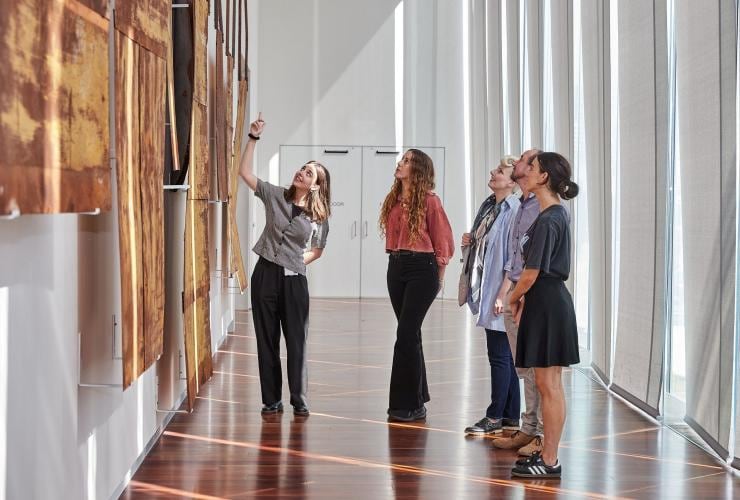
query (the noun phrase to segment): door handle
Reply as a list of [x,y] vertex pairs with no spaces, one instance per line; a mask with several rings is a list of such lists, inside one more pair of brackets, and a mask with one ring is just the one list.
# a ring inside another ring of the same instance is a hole
[[356,238],[357,234],[357,222],[356,220],[353,222],[351,236],[352,239]]
[[364,238],[367,238],[368,236],[368,222],[366,219],[364,222]]

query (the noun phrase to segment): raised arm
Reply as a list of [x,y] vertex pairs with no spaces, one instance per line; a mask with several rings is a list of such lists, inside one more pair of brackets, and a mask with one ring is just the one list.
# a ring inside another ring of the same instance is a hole
[[264,128],[265,123],[260,112],[256,120],[250,124],[249,136],[246,149],[241,159],[240,163],[239,174],[251,190],[256,190],[258,178],[254,174],[254,154],[256,143],[260,136]]

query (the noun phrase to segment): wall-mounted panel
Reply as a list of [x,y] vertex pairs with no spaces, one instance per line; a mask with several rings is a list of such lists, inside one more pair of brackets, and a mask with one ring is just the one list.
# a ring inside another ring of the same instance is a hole
[[119,239],[121,279],[123,365],[123,384],[125,389],[161,355],[164,324],[164,217],[162,182],[164,174],[165,96],[166,62],[122,34],[116,33],[116,133]]
[[94,9],[75,1],[29,0],[0,0],[0,59],[3,63],[3,82],[0,86],[0,213],[58,213],[62,212],[109,211],[111,206],[109,155],[108,64],[108,21],[103,16],[105,10],[100,1],[88,0],[85,4],[92,5]]
[[171,2],[167,0],[129,0],[116,2],[115,11],[115,28],[140,45],[153,53],[161,59],[166,59],[169,42],[169,24],[171,8]]

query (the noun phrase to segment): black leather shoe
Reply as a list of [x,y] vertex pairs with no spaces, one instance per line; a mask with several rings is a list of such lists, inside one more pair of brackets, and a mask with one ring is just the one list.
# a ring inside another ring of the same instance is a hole
[[282,402],[278,401],[278,402],[268,405],[264,405],[261,410],[262,415],[263,414],[269,414],[282,413],[283,411],[283,406]]
[[388,410],[388,421],[393,422],[409,422],[419,420],[424,420],[427,414],[425,406],[423,406],[414,410]]
[[310,413],[308,407],[304,405],[299,405],[301,406],[294,406],[293,409],[294,415],[301,416],[308,416]]

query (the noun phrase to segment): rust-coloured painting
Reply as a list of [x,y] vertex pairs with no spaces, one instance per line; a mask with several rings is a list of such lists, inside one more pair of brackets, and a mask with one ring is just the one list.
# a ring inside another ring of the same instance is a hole
[[193,56],[194,72],[193,76],[194,82],[193,97],[195,101],[203,105],[208,105],[207,84],[207,62],[208,22],[208,0],[192,0],[191,5],[193,12]]
[[246,80],[241,80],[239,84],[236,123],[236,131],[234,137],[233,155],[230,160],[229,183],[230,183],[228,208],[229,212],[229,232],[231,246],[229,271],[238,281],[240,290],[243,294],[247,287],[247,276],[243,261],[236,219],[237,198],[239,177],[238,171],[241,157],[243,129],[244,125],[248,95],[248,85]]
[[227,124],[226,123],[226,98],[224,80],[224,40],[223,33],[216,31],[215,77],[213,82],[214,94],[214,101],[215,107],[214,118],[215,154],[213,155],[216,165],[217,182],[218,186],[217,199],[223,201],[227,201],[228,197],[228,169],[226,161]]
[[226,175],[228,186],[227,190],[231,194],[229,170],[231,169],[233,152],[234,122],[233,95],[234,81],[233,83],[234,73],[234,59],[230,56],[226,56],[226,86],[225,109],[226,150]]
[[166,60],[169,43],[169,26],[171,11],[171,0],[124,0],[116,2],[115,13],[115,23],[116,29],[141,46],[153,53],[162,60]]
[[188,198],[192,199],[209,200],[210,191],[209,147],[208,134],[208,118],[206,106],[194,100],[192,110],[190,147],[189,178],[190,189],[188,193]]
[[162,185],[164,161],[165,89],[166,62],[120,33],[116,33],[116,122],[117,180],[122,317],[123,387],[127,387],[161,355],[164,326],[164,214]]
[[183,302],[185,333],[184,331],[186,365],[188,404],[189,410],[193,409],[195,398],[201,386],[209,379],[213,372],[211,350],[210,315],[210,287],[208,245],[208,200],[188,200],[186,210],[185,233],[184,282]]
[[0,60],[3,66],[3,81],[0,87],[0,214],[108,211],[111,205],[109,154],[108,41],[108,20],[104,17],[107,3],[100,0],[0,0]]
[[169,127],[169,137],[171,165],[173,171],[180,171],[179,145],[178,140],[176,102],[175,96],[174,67],[174,43],[172,21],[171,15],[168,25],[168,43],[166,63],[167,65],[167,103]]
[[144,353],[144,292],[143,249],[141,217],[140,145],[139,92],[138,78],[139,70],[139,46],[123,36],[116,36],[116,133],[119,241],[121,284],[123,383],[125,389],[143,371]]
[[162,353],[164,322],[164,204],[162,184],[164,175],[164,137],[165,129],[166,61],[141,48],[139,60],[139,109],[141,141],[140,146],[141,218],[143,242],[144,294],[145,367],[150,366]]

